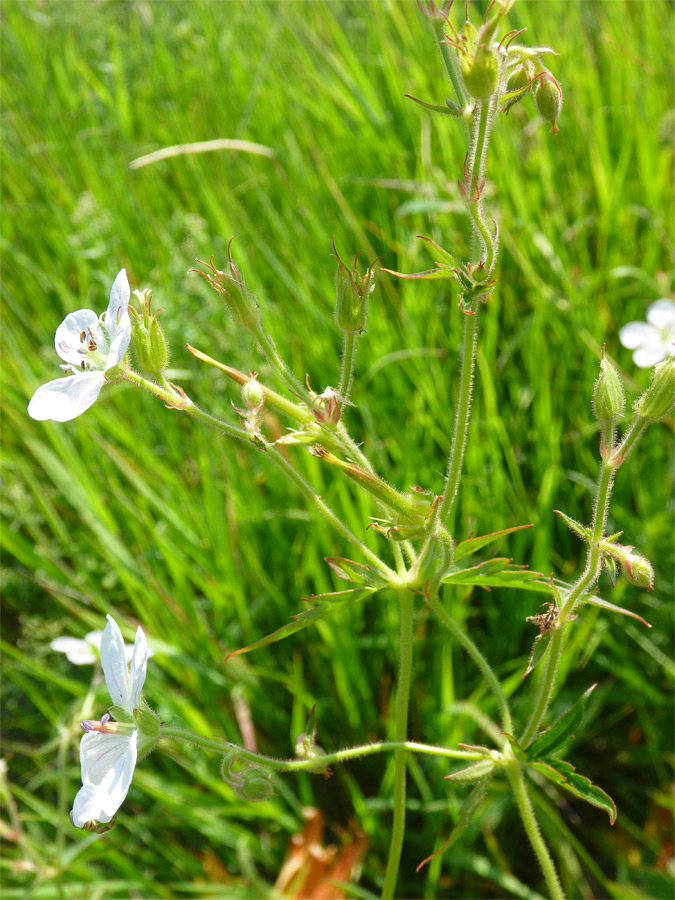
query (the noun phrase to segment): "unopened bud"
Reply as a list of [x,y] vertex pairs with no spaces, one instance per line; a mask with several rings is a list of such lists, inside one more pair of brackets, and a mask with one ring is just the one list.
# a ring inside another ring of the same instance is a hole
[[499,64],[496,52],[482,45],[477,47],[475,54],[463,55],[461,65],[464,85],[468,93],[477,100],[487,100],[493,95],[499,85]]
[[522,100],[530,90],[532,78],[534,77],[534,68],[529,61],[526,61],[512,70],[506,82],[504,96],[502,100],[502,110],[507,114],[511,107]]
[[671,357],[660,364],[654,370],[651,383],[635,404],[635,411],[638,416],[652,422],[660,421],[673,410],[675,403],[675,357]]
[[551,124],[551,134],[559,132],[557,121],[561,113],[563,104],[563,96],[561,87],[549,71],[545,71],[538,76],[537,84],[534,94],[534,100],[538,111],[542,118]]
[[600,362],[600,374],[595,384],[593,399],[593,413],[598,420],[614,422],[623,415],[625,407],[625,392],[619,375],[616,369],[607,358],[603,356]]
[[257,380],[257,373],[252,373],[251,380],[242,386],[241,396],[243,401],[249,409],[255,409],[261,407],[264,402],[265,396],[263,388]]
[[169,348],[165,334],[158,321],[158,312],[153,314],[151,309],[152,301],[152,294],[150,290],[133,291],[140,304],[140,313],[132,308],[133,315],[132,319],[131,334],[137,363],[142,370],[153,375],[160,375],[169,362]]
[[355,269],[359,253],[354,261],[354,267],[350,269],[340,258],[333,242],[334,257],[338,260],[338,266],[336,282],[336,300],[334,316],[337,327],[344,333],[349,334],[359,333],[365,328],[367,321],[369,297],[375,286],[374,264],[377,260],[370,265],[363,276]]
[[632,551],[622,562],[622,573],[624,578],[631,584],[637,587],[649,590],[653,587],[654,579],[654,571],[650,561],[640,554]]

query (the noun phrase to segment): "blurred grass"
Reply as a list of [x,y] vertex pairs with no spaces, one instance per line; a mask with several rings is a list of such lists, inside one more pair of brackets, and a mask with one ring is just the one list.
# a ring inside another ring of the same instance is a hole
[[[389,837],[391,761],[373,757],[339,768],[332,780],[284,776],[273,802],[246,806],[219,780],[217,760],[170,744],[139,766],[118,826],[102,839],[72,830],[66,816],[79,779],[77,722],[106,703],[104,686],[48,649],[52,637],[100,628],[108,611],[131,629],[139,621],[157,648],[146,686],[148,700],[166,721],[240,741],[234,702],[249,704],[260,750],[287,757],[316,703],[320,743],[328,749],[386,736],[395,675],[397,622],[395,606],[384,594],[286,642],[223,665],[224,653],[276,628],[302,607],[301,598],[336,585],[322,557],[351,554],[276,478],[265,460],[123,386],[111,391],[84,416],[66,425],[32,422],[24,409],[37,385],[58,375],[51,336],[65,314],[83,306],[103,310],[114,275],[124,264],[134,287],[151,286],[173,346],[172,366],[192,397],[225,416],[237,394],[215,370],[200,369],[182,348],[186,342],[236,367],[270,373],[192,268],[195,257],[223,260],[228,238],[281,351],[315,388],[338,381],[339,342],[330,325],[333,287],[332,234],[344,259],[361,248],[393,269],[417,271],[430,261],[415,235],[425,233],[464,254],[468,235],[456,185],[464,152],[457,123],[421,115],[404,93],[439,103],[448,92],[427,26],[413,2],[5,2],[2,7],[3,591],[4,753],[8,768],[4,813],[3,897],[260,897],[274,880],[305,805],[319,805],[338,844],[361,827],[370,840],[360,885],[377,892]],[[491,151],[489,203],[503,235],[499,288],[483,316],[474,416],[457,523],[462,535],[533,522],[496,549],[541,571],[573,577],[581,549],[551,510],[589,519],[598,441],[589,403],[602,343],[624,369],[632,397],[648,380],[618,343],[617,329],[673,290],[673,157],[672,6],[667,2],[617,3],[519,3],[509,19],[536,45],[553,45],[561,54],[550,63],[566,94],[560,136],[551,137],[526,103],[497,123]],[[670,897],[668,858],[672,850],[672,423],[650,429],[616,486],[610,524],[656,563],[657,587],[649,596],[619,584],[610,598],[648,617],[652,631],[593,609],[580,618],[567,651],[568,680],[553,713],[598,681],[587,726],[573,749],[572,762],[613,796],[621,813],[612,830],[598,811],[540,794],[539,815],[571,896]],[[351,427],[386,478],[439,490],[448,450],[461,321],[454,294],[445,285],[399,283],[381,276],[359,360]],[[414,866],[446,839],[465,792],[442,781],[448,766],[422,758],[414,765],[400,897],[530,897],[543,890],[506,790],[496,791],[475,838],[415,875]],[[421,611],[411,736],[449,744],[481,738],[473,721],[453,704],[466,698],[492,714],[492,700],[472,666]],[[536,611],[536,597],[494,591],[452,605],[507,683],[519,721],[525,718],[531,693],[519,682],[534,634],[523,618]],[[362,535],[372,509],[316,462],[294,450],[292,457],[353,530]],[[132,159],[164,146],[225,137],[253,141],[274,149],[274,159],[233,152],[178,157],[132,171]]]

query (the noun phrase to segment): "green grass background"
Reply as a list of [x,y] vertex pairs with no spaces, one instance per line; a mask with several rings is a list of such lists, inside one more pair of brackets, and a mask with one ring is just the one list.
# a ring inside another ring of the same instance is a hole
[[[302,608],[301,597],[340,587],[322,557],[354,554],[303,506],[261,454],[230,443],[143,393],[115,387],[81,418],[63,425],[30,421],[25,406],[36,386],[59,375],[52,335],[65,314],[83,306],[103,311],[115,273],[125,265],[133,287],[151,287],[172,345],[172,375],[196,401],[227,417],[238,394],[222,375],[188,357],[185,343],[270,381],[268,368],[202,279],[188,272],[197,256],[223,264],[228,238],[281,352],[317,388],[338,382],[340,344],[331,322],[334,274],[331,237],[345,259],[362,249],[392,269],[416,271],[430,264],[416,234],[427,233],[461,256],[467,251],[467,226],[456,185],[464,154],[461,127],[418,110],[403,93],[438,103],[449,93],[427,22],[412,2],[48,2],[5,0],[2,5],[3,589],[3,897],[268,897],[304,804],[322,808],[333,843],[365,830],[370,843],[356,896],[367,897],[381,885],[391,820],[393,760],[380,755],[342,766],[332,777],[284,776],[269,803],[243,804],[219,778],[217,759],[169,742],[139,766],[116,828],[101,838],[71,829],[67,814],[79,783],[78,720],[105,710],[105,686],[49,649],[50,639],[100,628],[111,611],[129,638],[139,622],[158,651],[149,666],[145,696],[165,721],[238,742],[235,701],[248,702],[260,750],[287,757],[316,703],[320,744],[331,749],[388,736],[396,669],[398,612],[385,593],[289,640],[224,665],[224,654],[273,630]],[[549,62],[566,95],[560,135],[551,136],[528,100],[496,123],[491,151],[489,208],[502,229],[499,287],[483,314],[471,435],[458,514],[458,536],[533,522],[495,549],[543,572],[573,578],[583,550],[551,510],[589,521],[599,442],[589,403],[602,343],[623,370],[631,399],[649,380],[618,342],[618,329],[673,289],[673,13],[667,2],[526,2],[508,17],[533,45],[553,45],[561,54]],[[602,580],[601,594],[646,616],[653,628],[591,608],[582,612],[567,648],[564,687],[551,708],[555,715],[596,681],[588,718],[569,758],[618,802],[619,820],[611,829],[604,814],[554,793],[537,794],[537,812],[571,897],[670,897],[672,845],[672,427],[652,426],[617,481],[609,525],[653,560],[658,578],[652,594]],[[386,478],[439,490],[449,446],[461,326],[454,285],[403,283],[381,276],[360,350],[350,427]],[[448,763],[424,758],[411,764],[409,819],[399,886],[400,897],[536,897],[545,890],[505,786],[497,787],[481,821],[458,847],[416,875],[414,866],[448,836],[466,791],[443,780]],[[492,699],[473,666],[425,611],[419,610],[411,737],[450,745],[482,737],[457,703],[465,699],[494,715]],[[538,611],[537,595],[479,591],[445,598],[504,679],[519,723],[528,715],[532,688],[520,680],[535,631],[523,618]],[[296,448],[290,456],[354,531],[362,536],[373,509],[334,474]],[[129,161],[159,147],[222,137],[252,140],[275,150],[274,159],[233,152],[185,156],[133,171]]]

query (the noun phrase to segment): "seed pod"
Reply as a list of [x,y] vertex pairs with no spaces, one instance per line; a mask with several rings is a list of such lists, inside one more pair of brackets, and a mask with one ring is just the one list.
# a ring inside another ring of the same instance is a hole
[[519,102],[530,92],[532,80],[534,76],[534,68],[529,61],[526,61],[512,70],[506,82],[504,95],[502,101],[502,110],[507,114],[512,106]]
[[463,56],[461,66],[464,85],[468,93],[477,100],[483,101],[489,99],[495,92],[499,83],[499,65],[497,56],[494,50],[479,45],[474,55]]
[[555,134],[558,130],[557,121],[562,111],[563,99],[562,89],[550,72],[545,71],[539,75],[534,95],[534,102],[541,117],[552,125],[551,132]]

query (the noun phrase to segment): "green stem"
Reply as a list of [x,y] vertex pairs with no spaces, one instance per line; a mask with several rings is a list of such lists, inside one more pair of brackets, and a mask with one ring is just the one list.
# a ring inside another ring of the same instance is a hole
[[183,729],[162,725],[161,738],[174,738],[190,744],[206,751],[211,751],[221,754],[234,750],[237,759],[251,762],[266,768],[281,772],[309,771],[321,769],[327,766],[379,753],[402,750],[453,759],[470,760],[484,759],[484,755],[471,751],[456,750],[409,741],[399,742],[379,742],[357,746],[325,754],[312,759],[292,759],[286,760],[262,755],[245,749],[222,740],[204,737]]
[[525,829],[542,871],[552,900],[564,900],[565,896],[552,858],[543,838],[538,824],[520,765],[514,759],[507,767],[507,771]]
[[439,514],[440,519],[447,527],[449,531],[453,531],[452,516],[461,474],[463,458],[468,435],[478,324],[478,303],[474,301],[469,312],[464,318],[464,332],[459,393],[456,409],[453,436],[447,472]]
[[[602,458],[596,491],[596,496],[591,527],[592,539],[587,551],[586,565],[578,580],[563,601],[559,616],[559,627],[552,635],[545,674],[539,690],[539,694],[529,721],[519,740],[520,746],[527,747],[534,739],[550,703],[564,643],[565,624],[580,598],[594,586],[601,574],[602,556],[596,545],[604,536],[614,478],[618,469],[633,449],[649,423],[639,418],[632,422],[621,442],[610,456]],[[602,439],[606,446],[606,435]]]
[[243,429],[234,426],[198,407],[194,402],[174,388],[166,379],[162,379],[162,384],[151,381],[131,370],[127,370],[124,376],[125,380],[148,391],[163,400],[170,406],[185,412],[194,418],[220,431],[229,437],[241,440],[250,441],[251,435]]
[[[408,715],[412,676],[414,630],[413,626],[414,596],[410,591],[398,591],[400,620],[399,666],[396,697],[395,718],[395,741],[402,744],[406,742],[408,726]],[[403,748],[395,750],[395,763],[393,797],[394,802],[392,830],[387,864],[381,897],[385,900],[393,898],[397,881],[404,836],[406,809],[406,790],[407,750]]]
[[343,334],[343,351],[341,363],[341,372],[338,392],[343,399],[347,400],[350,394],[353,380],[357,342],[359,337],[358,333],[347,332]]
[[455,55],[451,51],[445,39],[444,25],[445,21],[441,17],[432,19],[440,52],[446,71],[451,82],[457,98],[458,105],[464,110],[467,106],[467,100],[458,70]]
[[395,573],[385,565],[383,561],[361,541],[355,535],[312,488],[311,486],[285,458],[276,447],[270,444],[266,444],[266,449],[269,457],[305,497],[341,536],[354,546],[391,580],[396,578]]
[[465,649],[483,675],[497,702],[503,731],[513,735],[513,723],[509,706],[500,683],[494,671],[485,657],[459,624],[445,609],[441,601],[438,593],[431,593],[424,598],[426,603],[457,640]]
[[283,383],[285,383],[291,392],[303,399],[311,405],[311,398],[306,388],[292,373],[278,352],[274,343],[265,331],[260,322],[257,322],[250,330],[258,342],[263,353],[275,370]]

